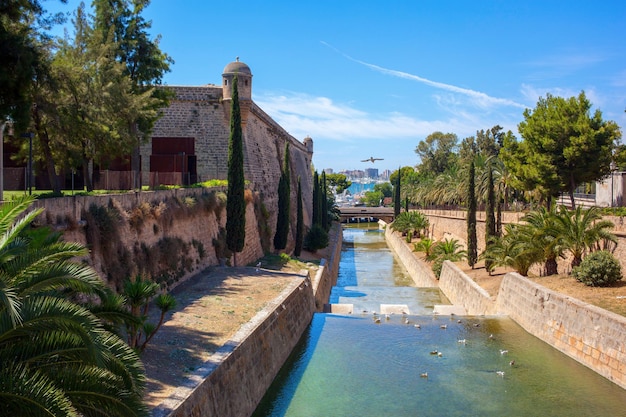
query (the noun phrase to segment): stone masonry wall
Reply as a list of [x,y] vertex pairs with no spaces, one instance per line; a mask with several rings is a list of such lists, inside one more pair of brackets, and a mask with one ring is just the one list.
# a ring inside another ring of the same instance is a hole
[[340,223],[334,223],[329,234],[329,244],[331,247],[329,259],[321,259],[320,266],[312,282],[316,305],[316,311],[322,312],[326,303],[328,302],[332,288],[336,283],[341,255],[343,234],[342,233],[343,230]]
[[521,325],[525,330],[626,389],[626,318],[552,291],[528,280],[516,273],[508,273],[503,279],[497,300],[497,312],[507,315]]
[[[224,209],[217,215],[212,211],[205,211],[194,217],[177,216],[171,219],[171,223],[163,224],[154,218],[147,218],[142,228],[131,228],[125,218],[118,230],[119,242],[132,253],[136,245],[154,246],[163,238],[178,238],[189,245],[190,250],[187,255],[193,258],[192,268],[169,287],[170,289],[206,268],[210,266],[219,264],[212,240],[218,236],[220,226],[225,228],[226,214]],[[36,221],[41,224],[64,230],[64,240],[77,242],[87,245],[84,214],[92,204],[105,207],[112,205],[122,212],[122,217],[128,217],[133,209],[145,204],[155,207],[161,204],[173,204],[172,200],[181,201],[212,191],[222,191],[221,187],[209,190],[197,188],[92,196],[78,196],[39,200],[33,202],[33,208],[44,207],[44,211]],[[246,237],[243,251],[237,254],[237,264],[243,266],[264,256],[254,204],[250,203],[246,207]],[[94,266],[103,278],[107,277],[105,261],[96,246],[90,248],[89,263]],[[204,248],[204,256],[200,256],[192,241],[200,242]],[[134,272],[129,270],[129,276]],[[78,226],[68,227],[72,224]]]
[[404,242],[402,236],[397,232],[392,231],[390,227],[385,227],[385,237],[388,245],[396,255],[400,258],[402,263],[409,273],[418,287],[437,287],[437,280],[431,268],[423,262],[421,262]]
[[460,270],[455,264],[449,261],[444,261],[439,281],[439,287],[443,292],[452,304],[463,306],[469,315],[487,315],[494,314],[496,310],[495,305],[495,297],[491,297],[487,292],[474,281]]
[[[470,278],[451,262],[447,261],[443,264],[441,276],[438,283],[441,290],[453,304],[463,306],[470,315],[506,314],[519,324],[528,332],[622,387],[626,389],[626,318],[548,289],[525,278],[516,273],[507,273],[503,279],[497,297],[491,297]],[[403,246],[408,250],[398,253],[403,264],[407,265],[418,259],[405,245],[389,246],[394,250]]]
[[[304,225],[310,225],[312,217],[312,197],[313,191],[311,167],[313,153],[303,144],[287,132],[258,106],[252,101],[246,120],[242,120],[245,176],[251,188],[260,194],[269,215],[269,223],[274,230],[277,216],[278,195],[277,190],[284,157],[285,144],[289,142],[291,177],[291,204],[293,208],[287,250],[292,250],[295,239],[295,209],[297,201],[297,180],[301,177]],[[155,124],[152,137],[194,137],[197,166],[198,181],[205,181],[209,179],[227,179],[228,145],[230,130],[229,101],[222,101],[222,87],[213,85],[194,87],[169,87],[175,94],[168,108],[162,110],[162,116]],[[141,146],[143,182],[147,184],[150,167],[151,144],[146,144]]]

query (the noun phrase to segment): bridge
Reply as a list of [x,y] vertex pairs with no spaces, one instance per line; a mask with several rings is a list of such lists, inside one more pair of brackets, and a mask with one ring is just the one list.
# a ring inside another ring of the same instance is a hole
[[341,220],[343,222],[353,223],[358,222],[368,222],[372,221],[383,220],[388,223],[391,223],[394,219],[394,209],[391,207],[367,207],[361,206],[359,207],[339,207]]

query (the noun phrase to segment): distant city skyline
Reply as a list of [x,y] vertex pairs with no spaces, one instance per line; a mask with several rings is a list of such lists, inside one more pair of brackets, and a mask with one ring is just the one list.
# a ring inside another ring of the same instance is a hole
[[[539,97],[549,94],[566,97],[578,95],[582,90],[606,120],[613,120],[623,128],[626,124],[626,45],[623,41],[626,2],[552,1],[507,2],[488,0],[478,2],[456,1],[426,2],[403,0],[390,3],[368,0],[339,2],[330,0],[264,3],[244,0],[236,4],[190,0],[174,4],[167,0],[152,0],[142,15],[152,22],[152,34],[161,35],[160,48],[176,61],[163,81],[170,85],[220,84],[222,69],[238,56],[253,72],[253,100],[300,142],[308,135],[315,141],[313,163],[316,169],[353,170],[373,167],[365,158],[384,158],[373,165],[380,170],[419,165],[419,157],[414,151],[419,142],[435,131],[455,133],[460,140],[497,124],[519,136],[517,129],[525,108],[534,108]],[[48,10],[72,12],[80,2],[71,0],[65,5],[57,1],[42,3]]]

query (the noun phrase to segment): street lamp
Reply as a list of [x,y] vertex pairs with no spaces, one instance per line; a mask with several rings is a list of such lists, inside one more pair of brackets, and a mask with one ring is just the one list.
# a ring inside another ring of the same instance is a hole
[[29,195],[32,195],[32,140],[34,136],[34,133],[30,132],[28,133],[24,133],[19,136],[22,138],[28,138],[29,140],[29,158],[27,174],[27,180],[29,191]]

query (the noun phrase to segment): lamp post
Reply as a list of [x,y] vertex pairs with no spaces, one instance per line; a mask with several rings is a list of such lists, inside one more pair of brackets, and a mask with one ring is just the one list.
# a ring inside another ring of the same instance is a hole
[[29,195],[32,195],[32,140],[34,136],[34,133],[30,132],[29,133],[25,133],[20,135],[20,137],[29,139],[29,159],[27,171],[27,182],[29,190]]

